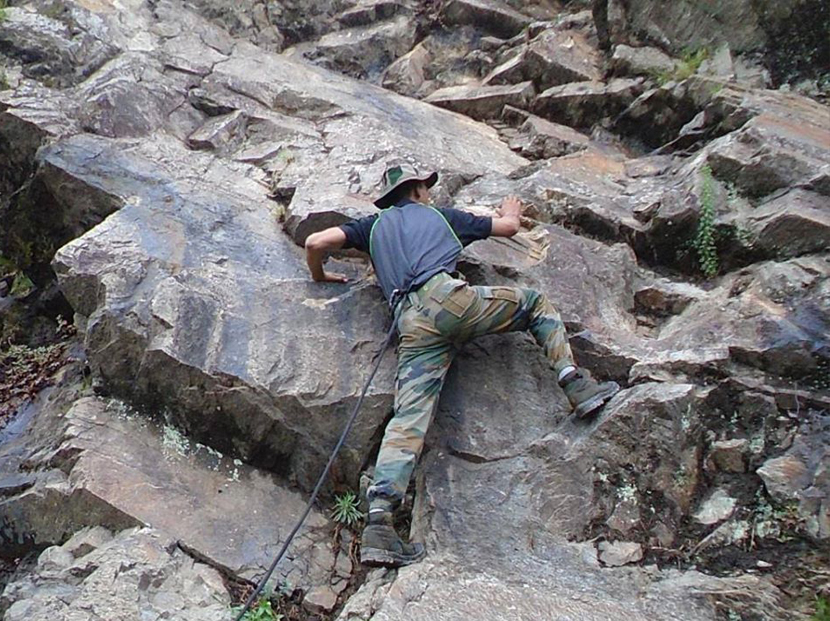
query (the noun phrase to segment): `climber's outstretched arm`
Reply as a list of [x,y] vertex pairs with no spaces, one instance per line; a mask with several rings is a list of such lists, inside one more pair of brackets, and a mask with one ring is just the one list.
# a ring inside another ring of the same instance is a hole
[[332,227],[313,234],[306,239],[305,244],[307,264],[311,273],[313,280],[319,282],[347,282],[348,278],[344,275],[333,273],[326,273],[323,266],[323,260],[327,252],[342,248],[346,241],[346,235],[340,227]]

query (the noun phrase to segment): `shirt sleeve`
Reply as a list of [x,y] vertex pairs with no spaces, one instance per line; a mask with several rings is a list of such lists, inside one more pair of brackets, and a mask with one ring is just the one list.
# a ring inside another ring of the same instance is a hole
[[490,236],[492,227],[492,218],[488,216],[478,216],[471,213],[451,208],[439,208],[439,210],[449,223],[464,247],[477,240],[485,239]]
[[343,247],[345,249],[353,248],[363,252],[369,253],[370,247],[370,235],[372,227],[378,216],[377,214],[353,220],[339,226],[343,230],[346,236],[346,241]]

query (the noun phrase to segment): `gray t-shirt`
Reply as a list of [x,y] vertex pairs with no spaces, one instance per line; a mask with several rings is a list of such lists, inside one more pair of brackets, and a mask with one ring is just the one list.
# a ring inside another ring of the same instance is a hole
[[455,271],[457,258],[463,247],[474,241],[487,238],[491,234],[492,221],[490,217],[476,215],[450,208],[433,208],[407,199],[377,214],[352,221],[340,226],[346,236],[345,248],[354,248],[370,254],[382,290],[387,299],[391,299],[394,291],[407,292],[415,290],[435,274]]

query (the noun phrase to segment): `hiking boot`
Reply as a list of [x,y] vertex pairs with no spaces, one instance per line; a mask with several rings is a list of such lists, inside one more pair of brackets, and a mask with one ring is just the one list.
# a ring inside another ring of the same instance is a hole
[[612,381],[599,383],[593,379],[588,371],[580,369],[576,369],[563,378],[560,384],[570,403],[577,418],[584,418],[599,409],[617,393],[620,389],[619,385]]
[[368,566],[399,567],[414,563],[422,559],[425,553],[423,545],[416,543],[411,544],[403,542],[394,529],[391,512],[378,512],[369,514],[369,522],[363,531],[361,539],[361,563]]

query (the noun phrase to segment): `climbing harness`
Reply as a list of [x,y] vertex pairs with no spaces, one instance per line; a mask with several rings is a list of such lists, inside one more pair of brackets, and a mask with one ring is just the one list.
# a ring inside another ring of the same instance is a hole
[[329,458],[327,463],[314,488],[310,498],[303,513],[283,544],[280,550],[264,576],[250,595],[234,621],[240,621],[250,609],[271,577],[278,564],[288,549],[291,542],[300,529],[311,510],[321,488],[358,414],[368,390],[379,368],[384,354],[391,343],[395,333],[398,320],[403,304],[399,304],[406,295],[402,291],[395,290],[389,300],[389,305],[392,312],[392,321],[383,343],[375,355],[375,364],[363,388],[359,398]]

